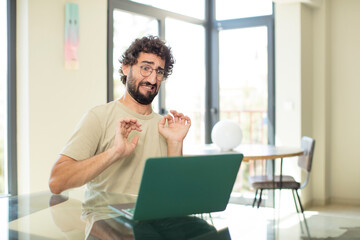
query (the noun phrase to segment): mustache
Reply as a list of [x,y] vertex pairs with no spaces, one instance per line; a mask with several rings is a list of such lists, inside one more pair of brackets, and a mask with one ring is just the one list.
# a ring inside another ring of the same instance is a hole
[[152,83],[145,81],[147,82],[141,82],[140,85],[151,86],[157,88],[157,83],[151,84]]

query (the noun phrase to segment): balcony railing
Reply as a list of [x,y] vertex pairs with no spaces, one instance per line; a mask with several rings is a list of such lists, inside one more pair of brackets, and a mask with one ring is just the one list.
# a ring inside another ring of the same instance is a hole
[[[220,113],[220,119],[230,119],[235,121],[239,123],[242,130],[243,136],[242,143],[247,144],[267,144],[267,128],[268,130],[267,122],[267,110],[222,110]],[[204,137],[202,132],[205,128],[205,124],[204,115],[202,112],[193,112],[191,116],[193,125],[192,130],[192,135],[187,138],[192,138],[191,141],[194,144],[200,144],[204,143]]]
[[263,144],[267,143],[267,110],[237,110],[239,111],[231,110],[222,110],[220,113],[220,119],[230,119],[238,122],[241,127],[243,134],[243,143],[250,144],[259,143]]

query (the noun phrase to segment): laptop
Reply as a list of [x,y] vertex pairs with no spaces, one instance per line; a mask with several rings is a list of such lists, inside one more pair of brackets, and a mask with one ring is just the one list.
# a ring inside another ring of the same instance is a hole
[[215,212],[225,210],[227,205],[243,158],[243,154],[234,153],[230,154],[224,154],[203,156],[175,157],[168,157],[150,158],[146,160],[137,199],[135,204],[116,204],[107,206],[112,210],[132,220],[149,220],[173,217],[179,217],[194,214]]

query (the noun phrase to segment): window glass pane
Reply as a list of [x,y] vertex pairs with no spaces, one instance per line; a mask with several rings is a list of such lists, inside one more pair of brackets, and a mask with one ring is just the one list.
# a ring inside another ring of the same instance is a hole
[[184,0],[180,1],[162,0],[132,0],[132,1],[148,5],[176,13],[196,18],[203,20],[205,17],[205,1],[203,0]]
[[216,20],[220,20],[251,17],[257,16],[268,15],[272,15],[272,0],[216,0]]
[[[268,128],[267,124],[268,88],[268,58],[267,31],[267,27],[255,27],[251,28],[246,28],[221,31],[219,35],[220,46],[220,63],[219,74],[220,80],[219,84],[220,92],[220,120],[229,119],[236,121],[240,124],[243,134],[243,138],[242,143],[246,144],[255,143],[267,144]],[[244,193],[250,189],[247,183],[247,179],[252,162],[243,165],[237,178],[241,178],[236,183],[235,191]]]
[[[174,66],[173,73],[165,83],[165,105],[167,110],[176,110],[189,116],[192,121],[192,125],[184,143],[186,145],[200,144],[205,142],[204,135],[205,83],[205,50],[204,27],[172,19],[166,19],[166,41],[171,46],[176,62]],[[184,31],[191,37],[184,37]]]
[[0,194],[7,194],[7,183],[6,178],[7,178],[6,149],[6,143],[7,135],[6,131],[7,129],[6,125],[7,107],[7,46],[7,10],[6,1],[1,1],[0,4],[0,53],[1,51],[0,58]]
[[[155,18],[151,18],[136,14],[116,9],[113,12],[113,73],[114,95],[114,99],[117,99],[121,97],[125,91],[125,87],[120,80],[119,70],[120,68],[120,64],[119,60],[123,53],[136,38],[138,38],[149,35],[158,35],[158,22]],[[154,111],[158,112],[158,97],[156,97],[153,102]]]

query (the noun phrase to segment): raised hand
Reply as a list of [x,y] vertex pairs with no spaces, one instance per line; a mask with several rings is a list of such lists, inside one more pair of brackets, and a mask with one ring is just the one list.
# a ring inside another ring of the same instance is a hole
[[[170,110],[170,114],[165,115],[159,123],[158,125],[160,134],[166,139],[168,144],[171,143],[182,143],[188,132],[191,125],[191,121],[189,117],[185,115],[174,110]],[[168,126],[166,126],[166,122],[168,122]]]
[[116,129],[116,131],[115,138],[113,148],[118,158],[126,157],[132,153],[137,145],[138,141],[138,137],[136,135],[131,141],[131,142],[127,139],[131,131],[135,130],[139,132],[142,132],[141,125],[136,119],[129,118],[119,119]]

